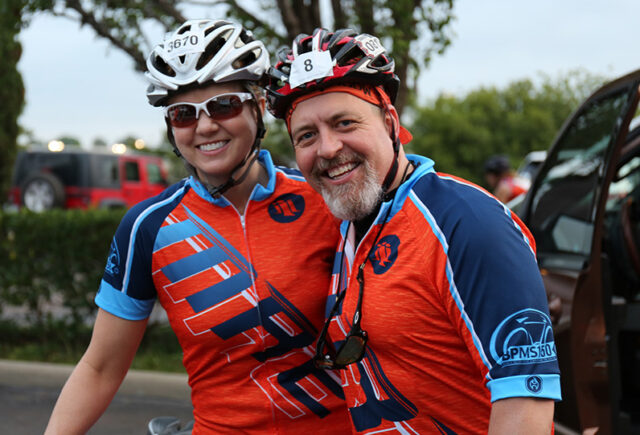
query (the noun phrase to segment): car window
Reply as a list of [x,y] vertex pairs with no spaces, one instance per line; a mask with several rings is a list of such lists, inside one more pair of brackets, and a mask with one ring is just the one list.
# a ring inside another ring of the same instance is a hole
[[154,163],[149,162],[147,165],[148,182],[151,184],[166,184],[166,180],[163,178],[161,169],[159,165]]
[[124,161],[125,175],[125,179],[128,181],[136,181],[136,182],[140,181],[140,174],[139,169],[138,162],[134,161]]
[[91,174],[92,182],[92,186],[103,188],[112,188],[116,189],[120,187],[119,176],[118,160],[116,156],[104,155],[92,156],[92,169]]
[[635,156],[619,168],[613,182],[610,185],[606,208],[608,210],[616,210],[620,208],[619,203],[623,200],[633,191],[639,188],[640,184],[640,156]]
[[[558,266],[580,269],[590,254],[595,213],[594,205],[605,169],[605,165],[610,143],[621,122],[630,94],[626,88],[592,103],[581,110],[558,141],[536,181],[537,187],[532,199],[529,226],[536,240],[541,266],[545,260],[545,254],[567,254],[550,258]],[[564,264],[557,264],[558,260]]]
[[53,174],[66,186],[81,186],[82,174],[81,169],[81,155],[69,153],[70,154],[60,153],[38,153],[30,154],[24,161],[25,173],[30,174],[40,172],[48,172]]

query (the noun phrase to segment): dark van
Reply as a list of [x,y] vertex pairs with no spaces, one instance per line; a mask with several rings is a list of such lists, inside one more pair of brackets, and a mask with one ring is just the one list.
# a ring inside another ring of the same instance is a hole
[[538,262],[549,298],[561,376],[563,401],[556,403],[556,433],[640,434],[640,115],[640,69],[605,85],[590,96],[565,123],[536,174],[518,213],[532,232],[536,241]]

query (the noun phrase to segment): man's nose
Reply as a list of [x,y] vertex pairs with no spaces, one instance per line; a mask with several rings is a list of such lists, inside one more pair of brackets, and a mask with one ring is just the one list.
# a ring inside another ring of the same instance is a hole
[[338,135],[333,132],[329,130],[319,131],[320,138],[318,150],[317,155],[325,159],[330,159],[334,158],[337,154],[343,147],[343,143],[341,139]]

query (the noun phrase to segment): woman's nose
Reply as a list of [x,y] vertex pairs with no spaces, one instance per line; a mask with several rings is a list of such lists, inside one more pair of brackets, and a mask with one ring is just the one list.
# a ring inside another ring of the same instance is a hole
[[203,135],[209,134],[209,133],[217,131],[219,128],[219,123],[215,120],[210,117],[203,111],[201,111],[198,118],[196,122],[196,133]]

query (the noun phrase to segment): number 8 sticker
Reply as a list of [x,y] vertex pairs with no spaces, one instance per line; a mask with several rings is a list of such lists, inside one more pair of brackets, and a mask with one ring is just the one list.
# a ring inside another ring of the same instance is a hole
[[292,63],[289,81],[290,87],[294,88],[300,85],[321,78],[333,76],[333,62],[330,53],[325,51],[313,51],[299,55]]

